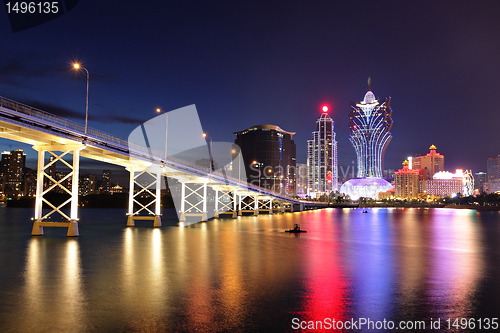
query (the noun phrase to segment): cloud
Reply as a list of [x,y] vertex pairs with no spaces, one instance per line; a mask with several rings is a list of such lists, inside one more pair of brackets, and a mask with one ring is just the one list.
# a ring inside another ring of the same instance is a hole
[[145,121],[143,120],[127,117],[121,116],[107,115],[109,116],[105,116],[105,119],[109,120],[111,122],[115,122],[127,124],[141,124]]
[[33,107],[46,112],[65,118],[76,119],[81,120],[85,120],[85,114],[71,110],[70,109],[51,104],[38,101],[30,100],[24,100],[19,102]]
[[[31,106],[38,109],[64,118],[80,120],[85,120],[85,114],[63,107],[52,104],[34,100],[28,100],[18,99],[16,100],[26,105]],[[98,116],[89,117],[90,120],[108,124],[111,123],[138,124],[142,124],[144,120],[128,117],[123,115],[119,116],[111,114],[101,114]],[[120,112],[116,112],[117,114]]]

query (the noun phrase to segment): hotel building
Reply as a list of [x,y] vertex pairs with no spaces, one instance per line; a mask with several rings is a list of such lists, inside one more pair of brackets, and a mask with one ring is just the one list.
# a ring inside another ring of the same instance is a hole
[[460,169],[457,169],[455,174],[445,171],[437,172],[431,180],[423,180],[423,191],[424,195],[436,196],[440,197],[462,195],[466,196],[471,195],[473,191],[474,182],[471,171],[469,169],[464,172]]
[[349,127],[351,134],[349,139],[353,146],[356,152],[358,169],[357,174],[358,178],[372,177],[379,178],[383,178],[383,162],[386,149],[392,138],[390,131],[393,123],[392,118],[392,110],[390,106],[391,97],[387,97],[383,102],[378,101],[371,90],[371,81],[369,77],[368,82],[368,90],[364,97],[363,101],[359,103],[350,102],[351,109],[350,114]]
[[444,171],[444,155],[437,153],[436,150],[437,149],[435,145],[430,145],[430,152],[424,156],[418,155],[412,158],[412,164],[411,169],[417,170],[421,170],[421,173],[424,179],[432,179],[434,175],[438,172]]
[[402,198],[418,198],[420,181],[419,176],[419,170],[415,170],[409,169],[409,162],[404,160],[403,165],[403,169],[399,170],[394,173],[395,197]]

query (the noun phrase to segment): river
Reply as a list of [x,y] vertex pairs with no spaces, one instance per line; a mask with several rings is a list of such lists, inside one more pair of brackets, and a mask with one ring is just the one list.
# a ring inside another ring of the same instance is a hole
[[[330,328],[333,320],[360,324],[360,318],[370,319],[376,326],[384,320],[397,326],[404,321],[424,321],[425,330],[432,333],[431,323],[440,319],[440,331],[468,332],[477,331],[479,318],[484,326],[487,319],[500,318],[500,213],[474,210],[400,208],[369,208],[367,215],[361,209],[331,209],[269,215],[226,218],[179,227],[173,210],[164,210],[163,227],[153,229],[151,221],[136,221],[136,227],[126,228],[125,209],[80,209],[80,238],[66,238],[66,228],[45,228],[45,236],[30,237],[32,209],[0,207],[0,332],[289,332],[302,328]],[[459,330],[451,326],[456,318],[476,322],[476,331],[465,325]],[[294,236],[283,231],[298,223],[309,232]],[[369,326],[357,327],[356,332],[390,331],[389,329],[369,330]]]

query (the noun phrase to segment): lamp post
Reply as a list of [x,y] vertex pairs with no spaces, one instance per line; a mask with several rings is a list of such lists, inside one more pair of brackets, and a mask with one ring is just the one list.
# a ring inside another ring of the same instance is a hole
[[[274,172],[273,175],[273,186],[272,191],[275,192],[276,192],[275,189],[275,177],[276,179],[275,175],[276,176]],[[270,169],[268,169],[268,173],[271,174],[272,172],[272,170]]]
[[259,189],[261,186],[261,163],[257,162],[258,161],[253,161],[253,164],[257,166],[259,169]]
[[86,108],[85,127],[85,134],[87,134],[88,113],[88,104],[89,86],[89,74],[88,70],[84,67],[80,66],[80,64],[74,62],[73,67],[78,70],[81,69],[85,70],[87,76],[86,79]]
[[209,150],[210,164],[210,172],[215,171],[213,170],[214,168],[212,156],[212,138],[205,133],[203,133],[203,137],[206,138],[208,137],[210,140]]
[[[238,157],[238,180],[241,181],[240,168],[240,160]],[[235,150],[233,147],[232,152],[233,155],[236,154],[237,150],[236,152],[236,148]],[[234,162],[234,157],[233,160]]]
[[[166,118],[166,126],[165,143],[165,162],[167,159],[167,142],[168,126],[168,114],[169,113],[165,112]],[[159,108],[157,108],[156,111],[157,113],[161,113],[163,111]]]

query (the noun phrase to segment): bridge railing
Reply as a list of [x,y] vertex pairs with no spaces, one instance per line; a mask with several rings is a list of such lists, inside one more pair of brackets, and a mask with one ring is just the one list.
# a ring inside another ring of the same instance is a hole
[[[39,119],[50,125],[53,124],[68,130],[79,132],[79,135],[85,136],[85,126],[77,122],[60,117],[39,109],[14,101],[4,97],[0,96],[0,106],[4,107],[9,109],[29,116],[33,118]],[[86,136],[104,140],[112,143],[117,144],[130,153],[129,147],[141,153],[145,157],[152,157],[164,161],[164,154],[140,145],[130,143],[125,140],[99,130],[87,126],[87,134]],[[210,177],[210,175],[221,177],[239,183],[244,186],[258,190],[271,193],[272,191],[249,184],[244,180],[232,177],[227,172],[222,174],[222,171],[214,171],[210,172],[210,167],[204,167],[169,155],[166,162],[172,162],[186,166],[204,173]],[[286,195],[280,194],[279,195],[286,197]]]
[[[56,124],[62,127],[83,133],[85,133],[85,126],[77,122],[63,118],[33,107],[9,99],[0,96],[0,106],[8,108],[17,112],[25,114],[29,116],[43,120],[50,123]],[[125,148],[128,144],[127,141],[93,128],[87,126],[87,134],[92,136],[123,145]]]

